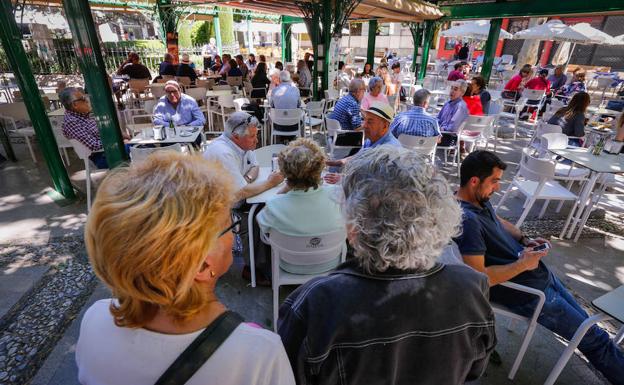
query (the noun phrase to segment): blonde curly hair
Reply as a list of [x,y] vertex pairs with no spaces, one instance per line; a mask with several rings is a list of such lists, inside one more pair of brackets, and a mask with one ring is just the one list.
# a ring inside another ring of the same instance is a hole
[[88,218],[85,231],[85,241],[90,261],[98,277],[110,287],[116,301],[112,301],[110,310],[117,326],[142,327],[152,320],[159,308],[179,322],[187,321],[204,308],[208,301],[206,290],[195,282],[194,278],[201,269],[207,254],[214,245],[232,204],[233,193],[230,179],[219,164],[209,162],[198,156],[186,156],[172,152],[158,152],[151,155],[143,162],[112,170],[101,185]]
[[312,140],[308,138],[300,138],[290,142],[288,146],[282,150],[278,156],[278,163],[281,171],[286,179],[287,185],[294,189],[307,190],[310,188],[317,189],[321,183],[321,173],[325,166],[326,156],[318,145]]

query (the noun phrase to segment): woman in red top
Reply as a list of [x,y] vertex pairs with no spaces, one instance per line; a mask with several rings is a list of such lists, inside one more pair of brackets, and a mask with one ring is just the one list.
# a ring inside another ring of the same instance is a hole
[[479,94],[475,94],[473,95],[472,91],[472,87],[468,87],[463,97],[463,99],[467,106],[470,115],[477,115],[481,116],[485,114],[484,113],[482,104],[481,99]]
[[527,81],[531,71],[531,66],[527,64],[523,66],[519,73],[511,78],[507,83],[504,88],[502,95],[503,98],[512,99],[518,100],[522,91],[524,87],[523,83]]
[[550,93],[550,82],[547,78],[548,74],[548,69],[541,69],[538,74],[538,76],[532,79],[526,83],[526,88],[533,90],[544,90],[547,94]]

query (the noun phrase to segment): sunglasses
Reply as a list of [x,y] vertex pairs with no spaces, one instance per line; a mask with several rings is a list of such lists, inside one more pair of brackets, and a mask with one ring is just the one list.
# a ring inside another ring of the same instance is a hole
[[241,234],[241,226],[242,220],[240,216],[234,213],[231,213],[231,220],[232,224],[221,232],[218,237],[221,237],[231,231],[232,231],[233,234],[238,235],[236,234]]
[[243,121],[237,125],[232,129],[232,132],[234,132],[237,128],[242,126],[246,124],[247,125],[249,125],[251,122],[253,118],[253,116],[249,115],[245,121]]

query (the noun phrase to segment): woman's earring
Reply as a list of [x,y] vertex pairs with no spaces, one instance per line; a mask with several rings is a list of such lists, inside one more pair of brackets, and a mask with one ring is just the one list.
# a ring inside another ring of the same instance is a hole
[[211,270],[210,272],[210,276],[212,277],[216,277],[214,276],[216,275],[214,271]]

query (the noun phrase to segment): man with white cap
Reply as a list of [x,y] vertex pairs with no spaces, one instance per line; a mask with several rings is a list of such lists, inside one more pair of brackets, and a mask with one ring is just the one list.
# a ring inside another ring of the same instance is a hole
[[[235,200],[239,201],[236,205],[235,211],[241,216],[241,233],[246,232],[247,228],[247,208],[244,203],[245,199],[259,194],[280,184],[284,178],[280,172],[272,172],[266,179],[258,180],[259,168],[254,151],[258,142],[257,137],[259,122],[255,117],[245,112],[234,112],[226,121],[223,134],[208,145],[203,155],[205,159],[220,162],[226,171],[232,176],[236,193]],[[257,252],[255,263],[258,268],[256,272],[258,284],[263,285],[270,284],[268,277],[270,273],[270,261],[263,253]],[[246,265],[243,270],[243,278],[250,280],[250,269],[248,243],[243,240],[243,255]]]
[[179,65],[177,71],[176,76],[181,77],[189,77],[192,83],[194,84],[197,77],[195,70],[191,67],[191,63],[190,58],[188,54],[183,54]]
[[154,116],[153,121],[155,125],[161,125],[168,126],[171,119],[176,126],[198,126],[203,127],[205,123],[205,118],[195,99],[187,95],[182,93],[180,85],[175,80],[170,80],[165,83],[165,95],[161,97],[154,109]]
[[[391,123],[394,117],[394,110],[389,104],[380,102],[373,102],[368,109],[364,111],[364,120],[362,125],[366,139],[360,152],[372,148],[383,145],[387,145],[401,147],[401,144],[389,129]],[[335,160],[329,160],[326,162],[328,166],[336,166],[340,167],[346,164],[351,158],[351,157]],[[340,182],[340,173],[328,173],[325,177],[325,181],[332,184]]]

